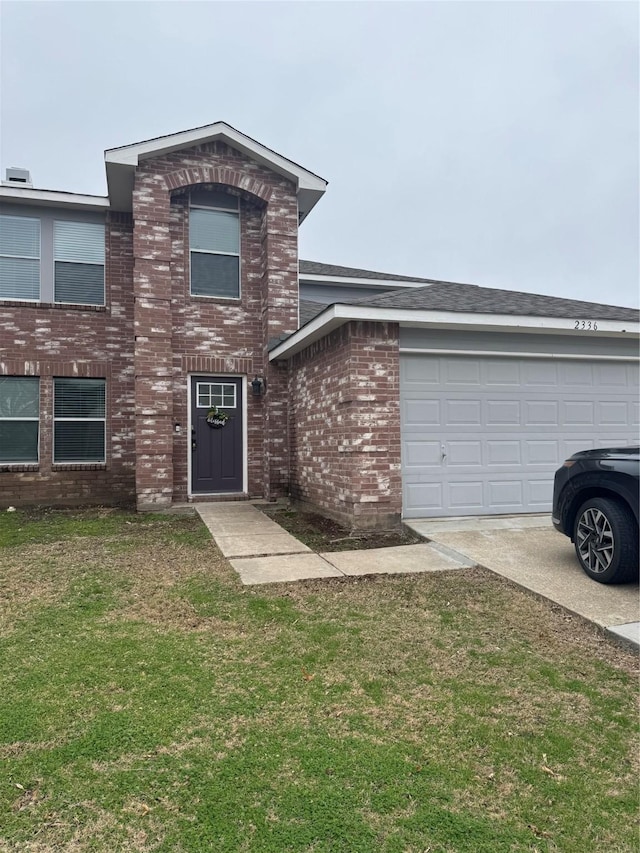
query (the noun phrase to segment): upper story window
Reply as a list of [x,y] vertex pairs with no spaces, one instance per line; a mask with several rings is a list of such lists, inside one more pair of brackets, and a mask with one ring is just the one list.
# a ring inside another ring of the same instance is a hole
[[56,217],[53,211],[38,209],[38,216],[13,215],[13,207],[9,213],[0,215],[0,299],[79,305],[105,305],[105,229],[103,221],[90,221],[88,217],[68,218]]
[[220,192],[195,191],[191,197],[189,216],[190,264],[191,295],[239,299],[240,295],[240,227],[238,201],[236,197]]
[[63,303],[104,305],[104,278],[105,244],[104,226],[100,224],[75,221],[56,221],[54,223],[54,294],[55,302]]
[[38,301],[40,297],[40,268],[41,242],[40,219],[19,216],[1,215],[0,220],[0,298],[7,299]]

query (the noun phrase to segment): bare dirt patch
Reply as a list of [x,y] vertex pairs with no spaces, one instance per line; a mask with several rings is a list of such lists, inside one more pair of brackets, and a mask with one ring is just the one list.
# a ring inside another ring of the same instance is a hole
[[424,541],[418,534],[403,525],[399,529],[390,531],[351,531],[333,520],[317,514],[299,511],[291,507],[264,505],[257,505],[257,507],[291,534],[317,552],[329,552],[380,548],[420,543]]

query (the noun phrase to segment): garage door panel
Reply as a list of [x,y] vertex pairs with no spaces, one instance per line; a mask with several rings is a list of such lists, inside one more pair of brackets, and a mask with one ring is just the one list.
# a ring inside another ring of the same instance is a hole
[[534,439],[524,441],[525,449],[524,461],[526,465],[556,465],[557,468],[561,464],[559,444],[561,443],[557,440],[540,440]]
[[564,384],[570,387],[581,386],[593,386],[595,381],[595,375],[594,366],[588,362],[566,362],[561,369],[561,377]]
[[522,362],[523,368],[523,385],[532,387],[545,386],[557,387],[559,382],[558,371],[558,363],[551,361],[543,361],[527,360]]
[[630,377],[629,365],[622,363],[601,363],[596,366],[597,383],[605,388],[610,388],[616,386],[620,388],[624,388],[628,385]]
[[484,377],[486,385],[491,386],[519,386],[521,382],[520,373],[520,363],[514,359],[504,360],[497,360],[484,362]]
[[410,483],[406,485],[406,496],[408,505],[414,508],[417,512],[417,517],[422,513],[428,515],[430,511],[436,510],[438,514],[442,514],[440,511],[443,505],[443,485],[440,483]]
[[440,426],[441,422],[441,405],[439,400],[405,399],[402,406],[404,418],[404,423],[407,427],[414,426],[422,426],[435,425]]
[[456,426],[464,424],[466,425],[479,426],[482,424],[482,408],[480,400],[472,400],[474,399],[462,400],[457,399],[455,400],[447,400],[445,404],[445,426],[451,425]]
[[566,425],[587,426],[593,426],[595,422],[595,401],[566,401],[564,404],[564,422]]
[[521,445],[519,440],[505,440],[495,439],[486,441],[486,462],[487,466],[505,465],[512,465],[519,466],[521,463]]
[[440,359],[434,359],[424,360],[420,359],[410,359],[401,361],[401,381],[403,387],[427,385],[440,385]]
[[630,421],[629,415],[626,402],[603,401],[598,404],[596,408],[597,416],[597,426],[618,426],[625,427]]
[[555,400],[539,400],[524,401],[524,426],[529,427],[539,427],[558,426],[559,422],[559,403]]
[[505,510],[504,507],[518,507],[522,509],[524,507],[523,498],[523,485],[521,479],[515,480],[508,479],[502,480],[490,480],[487,484],[487,503],[490,509],[509,512],[516,511],[511,509]]
[[541,512],[548,510],[549,496],[553,489],[553,477],[539,480],[530,480],[526,483],[527,491],[527,499],[526,503],[529,510]]
[[479,440],[470,441],[462,440],[449,440],[447,443],[447,463],[448,467],[468,466],[482,468],[482,442]]
[[500,425],[520,426],[521,422],[521,411],[520,402],[516,400],[487,400],[485,406],[486,412],[485,421],[488,426]]
[[462,512],[464,510],[470,513],[480,511],[484,505],[483,482],[475,480],[455,481],[449,483],[448,493],[449,499],[449,505],[454,512]]
[[610,444],[624,446],[636,443],[640,416],[638,364],[589,361],[422,355],[403,355],[401,362],[402,457],[405,517],[550,512],[554,472],[565,459],[577,451]]
[[441,444],[437,441],[413,441],[409,440],[405,442],[405,450],[406,454],[405,465],[407,469],[420,468],[427,466],[435,466],[440,467],[441,463]]
[[459,385],[479,386],[481,384],[480,363],[474,360],[468,359],[459,359],[446,361],[443,373],[443,378],[446,383],[454,386]]

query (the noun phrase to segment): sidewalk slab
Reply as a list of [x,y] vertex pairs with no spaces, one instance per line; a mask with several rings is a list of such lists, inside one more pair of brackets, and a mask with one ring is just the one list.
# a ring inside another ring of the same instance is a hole
[[254,585],[272,583],[297,581],[306,579],[336,577],[343,577],[343,573],[327,563],[320,555],[312,553],[277,556],[257,557],[242,559],[231,559],[230,564],[235,569],[244,585]]
[[640,648],[640,622],[634,622],[628,624],[609,626],[608,631],[615,636],[623,641],[627,644],[636,649]]
[[460,562],[454,556],[432,547],[427,543],[375,549],[334,552],[327,552],[320,554],[325,560],[346,575],[357,576],[373,574],[392,574],[428,572],[466,568],[474,565],[471,561]]
[[281,530],[281,532],[249,533],[230,535],[214,536],[217,545],[225,557],[259,556],[266,555],[293,554],[306,552],[311,554],[311,549],[289,534]]
[[248,502],[233,502],[205,502],[193,504],[195,509],[201,517],[215,518],[230,517],[261,516],[265,515]]
[[230,536],[243,534],[250,535],[276,534],[283,532],[283,528],[272,520],[260,513],[263,518],[256,518],[249,516],[234,517],[231,515],[226,515],[222,517],[208,517],[205,523],[216,540],[218,536]]

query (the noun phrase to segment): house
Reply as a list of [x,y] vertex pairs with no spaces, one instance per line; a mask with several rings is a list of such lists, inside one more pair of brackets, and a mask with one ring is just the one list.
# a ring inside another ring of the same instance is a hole
[[603,444],[631,444],[638,440],[638,311],[627,308],[298,261],[298,230],[326,190],[325,180],[222,122],[106,151],[107,198],[33,188],[27,171],[10,168],[0,190],[0,505],[136,502],[140,510],[159,510],[184,501],[287,496],[357,528],[387,527],[409,517],[549,511],[554,469],[575,450]]

